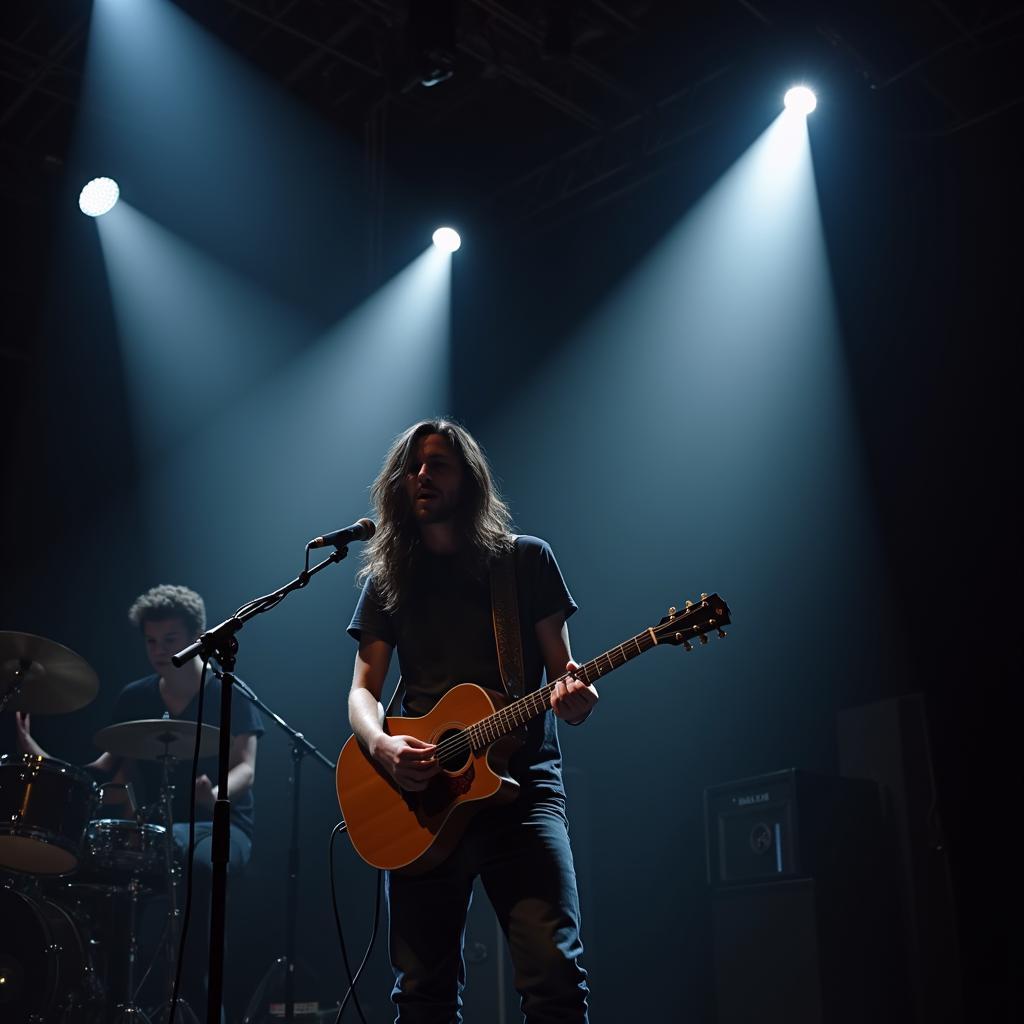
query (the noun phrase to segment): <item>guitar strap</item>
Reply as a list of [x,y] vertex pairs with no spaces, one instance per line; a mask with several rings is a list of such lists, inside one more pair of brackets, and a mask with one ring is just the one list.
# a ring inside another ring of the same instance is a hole
[[[493,562],[490,573],[490,584],[493,626],[501,676],[508,695],[514,700],[525,695],[524,680],[524,667],[521,640],[514,558],[514,545],[508,552]],[[401,702],[404,695],[404,683],[400,677],[384,713],[386,717],[401,715]]]
[[514,544],[509,551],[493,563],[490,572],[490,582],[493,626],[501,675],[508,695],[515,701],[525,695],[523,655],[522,651],[515,571],[515,549]]

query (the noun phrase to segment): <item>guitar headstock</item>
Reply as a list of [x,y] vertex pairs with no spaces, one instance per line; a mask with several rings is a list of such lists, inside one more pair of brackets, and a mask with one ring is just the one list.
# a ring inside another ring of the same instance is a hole
[[682,645],[686,651],[692,650],[692,640],[698,640],[702,645],[708,642],[708,633],[715,631],[723,639],[726,635],[723,627],[730,623],[730,611],[725,601],[717,594],[701,594],[698,601],[686,601],[682,609],[670,608],[668,613],[652,631],[658,644]]

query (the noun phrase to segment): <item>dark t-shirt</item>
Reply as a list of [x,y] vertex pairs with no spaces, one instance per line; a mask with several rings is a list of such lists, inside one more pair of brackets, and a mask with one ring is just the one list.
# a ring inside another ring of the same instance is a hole
[[[195,722],[197,718],[198,693],[179,715],[170,715],[159,690],[159,676],[154,674],[128,684],[121,692],[115,702],[112,723],[168,717]],[[190,747],[189,757],[177,762],[171,772],[171,781],[175,787],[172,811],[175,822],[188,822],[192,785]],[[246,734],[262,735],[264,730],[258,709],[236,692],[232,694],[231,723],[231,736]],[[138,760],[136,764],[142,788],[141,800],[154,806],[159,797],[163,767],[156,761]],[[231,800],[231,821],[252,839],[254,819],[254,796],[251,788]],[[208,673],[203,704],[203,723],[219,728],[220,715],[221,681]],[[205,773],[216,786],[218,778],[218,757],[214,756],[198,760],[197,777]],[[212,816],[209,810],[196,804],[196,821],[209,821]]]
[[[388,614],[383,610],[371,578],[364,587],[347,631],[358,641],[365,632],[396,647],[405,690],[401,713],[416,716],[426,714],[447,690],[459,683],[470,682],[504,693],[493,629],[489,579],[473,577],[458,556],[435,555],[422,549],[418,552],[412,593],[405,605]],[[515,568],[526,693],[537,689],[542,683],[545,667],[534,629],[535,623],[559,611],[567,618],[577,610],[548,543],[533,536],[519,536],[515,544]],[[561,759],[554,715],[549,711],[528,723],[525,744],[512,756],[509,765],[511,776],[530,789],[562,793]]]

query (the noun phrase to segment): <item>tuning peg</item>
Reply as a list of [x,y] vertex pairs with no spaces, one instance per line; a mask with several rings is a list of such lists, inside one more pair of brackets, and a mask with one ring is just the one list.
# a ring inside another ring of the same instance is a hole
[[692,607],[693,607],[694,603],[692,600],[686,600],[685,603],[685,608],[688,609]]
[[727,637],[727,632],[719,628],[717,632],[718,637],[723,639]]
[[700,645],[706,645],[708,642],[708,638],[706,634],[701,634],[699,638]]
[[668,617],[671,618],[675,616],[677,612],[676,606],[670,606],[668,610]]
[[701,601],[703,601],[707,600],[709,595],[706,593],[701,593],[700,597]]
[[682,642],[683,648],[687,651],[692,651],[693,647],[691,643],[687,640],[682,639],[682,634],[676,634],[676,638]]

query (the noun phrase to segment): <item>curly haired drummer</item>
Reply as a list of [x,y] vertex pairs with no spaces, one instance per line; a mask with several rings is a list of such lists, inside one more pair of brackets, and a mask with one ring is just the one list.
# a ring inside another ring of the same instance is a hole
[[[205,629],[206,617],[203,597],[186,586],[163,584],[146,591],[135,600],[128,612],[129,621],[141,631],[152,673],[125,686],[116,699],[112,720],[114,724],[167,718],[195,722],[197,718],[202,664],[196,658],[176,669],[170,658]],[[230,871],[238,871],[248,863],[251,855],[254,814],[253,788],[258,740],[264,729],[258,712],[247,700],[234,700],[232,710],[230,756],[227,782],[231,808]],[[210,781],[217,776],[217,758],[201,758],[193,780],[189,761],[178,760],[171,772],[174,841],[183,858],[188,844],[190,798],[194,789],[196,810],[196,839],[193,880],[200,900],[209,886],[212,840],[212,814],[219,787]],[[125,800],[125,792],[115,784],[131,783],[147,808],[157,808],[163,768],[157,761],[131,758],[106,751],[85,767],[104,781],[108,804]],[[205,941],[189,942],[184,983],[189,1001],[202,1006],[205,969]],[[220,727],[220,681],[214,677],[207,680],[203,704],[203,723]],[[16,714],[17,741],[22,752],[48,756],[31,735],[29,714]],[[196,928],[190,933],[200,940],[206,929]]]

